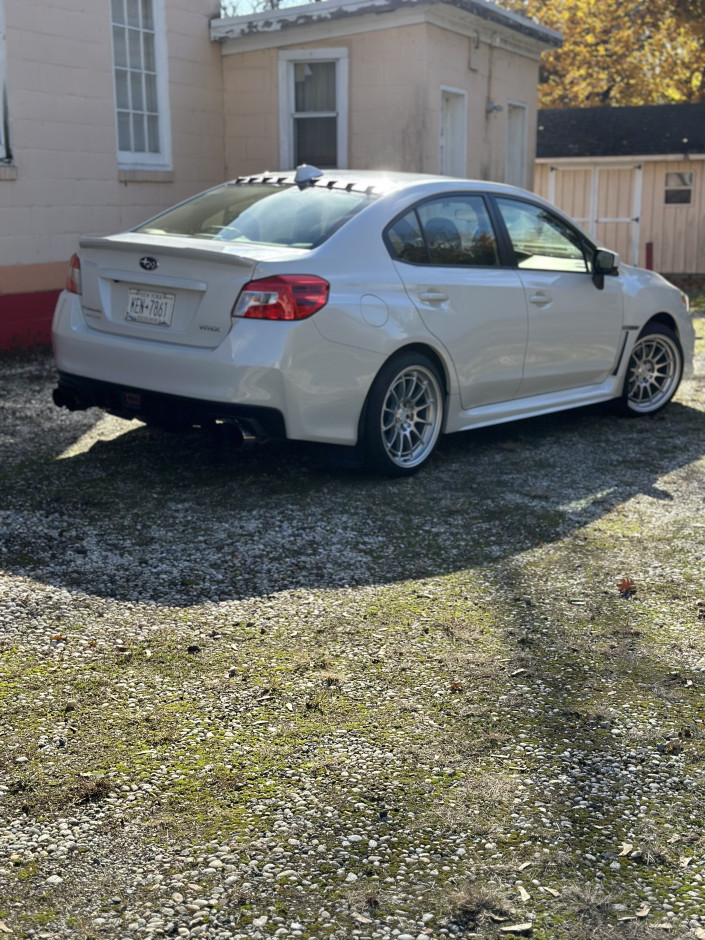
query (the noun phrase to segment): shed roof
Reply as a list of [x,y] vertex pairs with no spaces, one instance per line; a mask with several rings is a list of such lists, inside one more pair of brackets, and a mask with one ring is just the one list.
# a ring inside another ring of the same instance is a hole
[[211,38],[220,42],[258,33],[270,33],[308,25],[337,21],[367,14],[382,14],[407,8],[445,6],[463,11],[542,43],[549,47],[559,47],[562,41],[560,34],[519,15],[499,7],[488,0],[325,0],[325,2],[316,2],[257,13],[228,18],[217,18],[211,21]]
[[575,108],[540,110],[538,115],[537,158],[673,155],[705,153],[705,103],[691,104],[615,107]]

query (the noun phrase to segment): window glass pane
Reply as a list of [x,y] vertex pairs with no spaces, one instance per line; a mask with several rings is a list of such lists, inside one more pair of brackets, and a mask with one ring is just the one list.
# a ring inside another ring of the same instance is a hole
[[589,270],[585,253],[586,243],[578,233],[560,219],[544,208],[517,200],[498,199],[497,203],[510,236],[519,269],[585,272]]
[[141,35],[139,31],[131,29],[128,32],[129,67],[133,69],[142,69],[141,39]]
[[158,109],[157,102],[157,93],[156,76],[152,74],[147,74],[145,77],[146,103],[146,111],[153,113],[157,113]]
[[154,35],[151,33],[143,33],[143,40],[144,62],[144,69],[147,71],[155,71],[156,67],[154,40]]
[[496,239],[483,199],[479,197],[462,197],[458,196],[435,200],[420,206],[418,211],[429,253],[431,263],[473,266],[494,266],[499,263]]
[[429,259],[427,250],[416,213],[412,211],[399,220],[387,230],[387,240],[393,256],[398,260],[410,263],[428,263]]
[[142,84],[142,76],[140,73],[130,72],[131,104],[132,110],[140,112],[144,110],[144,106]]
[[116,67],[127,67],[128,63],[127,56],[127,51],[126,32],[123,28],[117,27],[113,27],[113,37],[115,64]]
[[691,189],[678,189],[666,190],[665,197],[665,203],[671,205],[686,205],[691,203]]
[[152,0],[142,0],[142,25],[144,29],[154,30],[154,24]]
[[125,24],[124,5],[124,0],[111,0],[111,8],[112,22],[116,24]]
[[120,69],[116,69],[115,74],[116,94],[117,108],[124,110],[129,110],[128,74],[126,70]]
[[317,111],[336,112],[336,62],[330,62],[294,63],[295,108],[295,112],[306,112]]
[[320,168],[335,168],[337,164],[337,117],[327,117],[325,118],[296,118],[294,122],[294,142],[295,164],[299,165],[303,163],[311,164]]
[[311,187],[301,190],[295,186],[279,187],[256,184],[226,185],[199,196],[140,227],[135,231],[244,242],[255,242],[304,248],[311,248],[323,242],[355,215],[376,200],[376,195],[360,192]]
[[133,152],[146,152],[146,142],[144,120],[144,116],[140,114],[133,114],[132,118]]
[[122,111],[118,113],[118,149],[124,151],[131,151],[132,147],[130,127],[130,114]]
[[140,7],[139,0],[127,0],[127,19],[128,25],[138,28],[140,27]]
[[149,152],[154,153],[158,153],[160,149],[158,115],[147,115],[147,123],[148,145]]
[[685,172],[683,173],[666,173],[666,182],[665,180],[666,187],[692,187],[692,172]]

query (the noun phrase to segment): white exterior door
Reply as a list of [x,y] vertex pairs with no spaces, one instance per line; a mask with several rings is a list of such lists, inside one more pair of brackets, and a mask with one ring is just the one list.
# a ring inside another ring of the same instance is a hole
[[440,173],[444,175],[464,178],[466,174],[467,146],[467,97],[465,92],[446,88],[442,88],[441,94],[440,132],[439,151],[439,163]]

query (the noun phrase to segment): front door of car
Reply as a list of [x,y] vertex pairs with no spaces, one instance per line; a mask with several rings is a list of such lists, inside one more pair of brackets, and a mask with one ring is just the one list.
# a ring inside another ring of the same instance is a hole
[[527,347],[523,379],[518,393],[521,398],[576,388],[598,385],[606,380],[614,368],[618,357],[622,332],[622,297],[619,277],[605,277],[603,290],[597,289],[591,274],[591,245],[584,235],[542,206],[514,198],[497,198],[496,202],[510,238],[526,295],[529,322]]
[[446,347],[455,367],[463,410],[514,399],[521,382],[527,338],[527,314],[523,283],[517,270],[500,266],[497,241],[483,197],[451,194],[421,203],[393,224],[387,232],[387,241],[395,260],[395,266],[426,327]]

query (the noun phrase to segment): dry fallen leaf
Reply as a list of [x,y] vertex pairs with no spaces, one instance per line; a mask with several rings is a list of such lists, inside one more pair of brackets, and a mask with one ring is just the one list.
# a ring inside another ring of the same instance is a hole
[[353,920],[359,923],[364,924],[372,924],[373,920],[364,915],[354,912],[350,915]]
[[531,933],[533,926],[530,922],[505,926],[499,928],[501,934],[527,934]]
[[679,866],[683,868],[687,868],[693,860],[693,857],[679,857]]
[[630,596],[636,593],[636,584],[630,577],[623,577],[618,584],[619,593],[624,596]]
[[552,888],[546,887],[544,887],[543,890],[551,895],[552,897],[557,898],[560,896],[560,892]]
[[647,917],[651,909],[649,905],[645,904],[636,912],[636,917],[641,918]]
[[621,850],[618,857],[623,857],[629,855],[633,851],[634,847],[633,845],[625,842],[621,843]]
[[520,898],[523,902],[530,900],[531,896],[527,890],[521,885],[518,890]]
[[0,921],[0,930],[4,933],[10,934],[12,932],[10,929],[4,922]]
[[527,861],[518,866],[517,870],[518,872],[522,872],[533,864],[531,861]]

